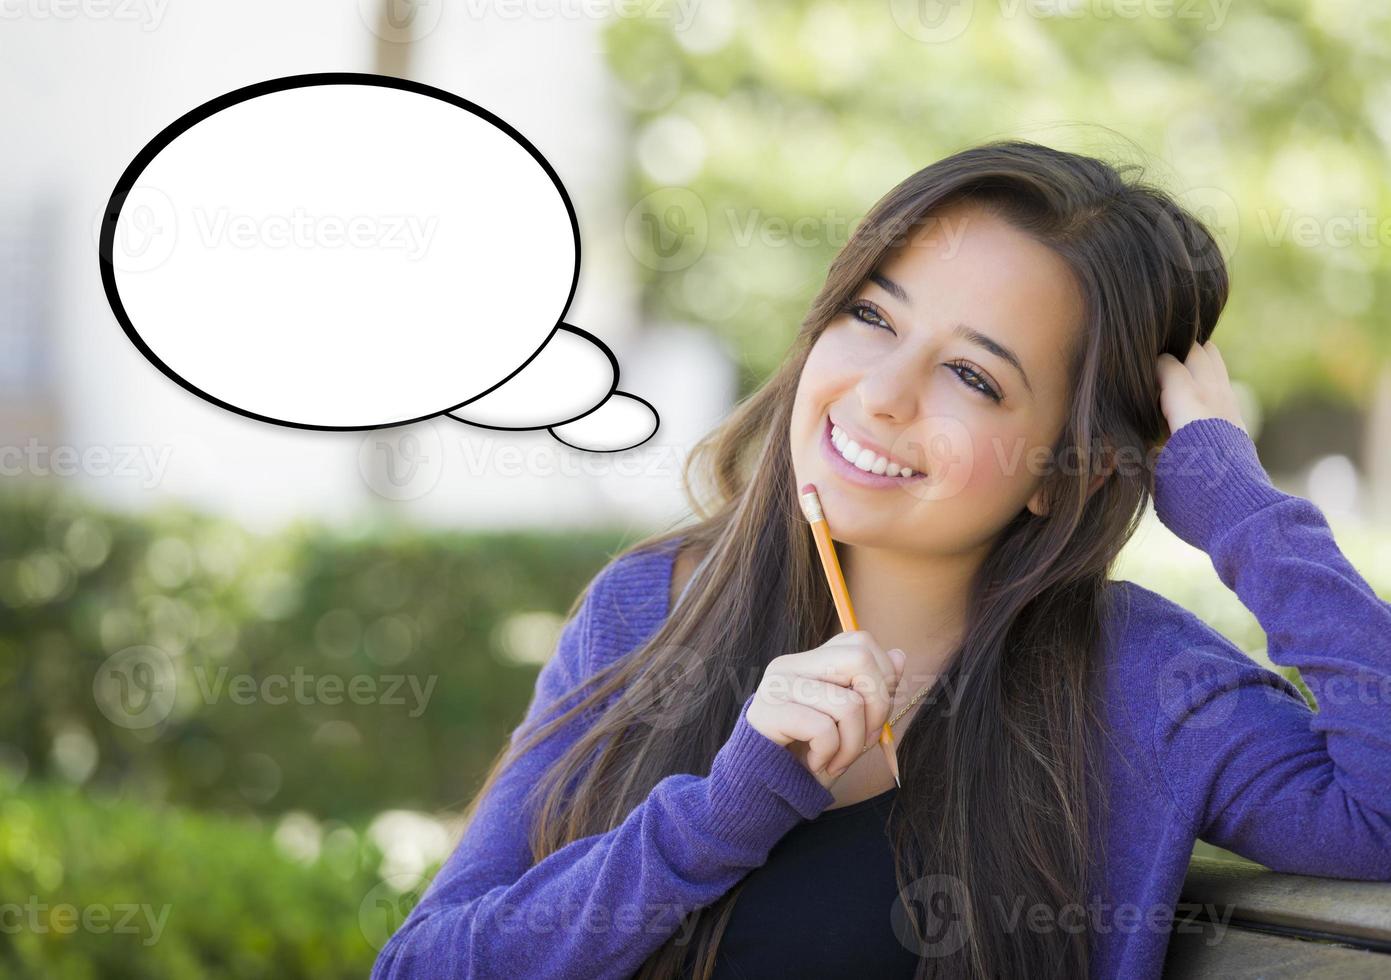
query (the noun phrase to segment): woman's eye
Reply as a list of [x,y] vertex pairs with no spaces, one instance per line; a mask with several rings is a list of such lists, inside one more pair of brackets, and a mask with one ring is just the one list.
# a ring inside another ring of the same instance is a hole
[[846,307],[845,311],[857,319],[867,324],[892,331],[892,328],[873,305],[861,300]]
[[[966,386],[997,403],[1001,402],[1003,397],[982,375],[965,363],[951,361],[947,366],[952,369]],[[867,301],[857,301],[846,306],[843,311],[861,322],[894,333],[893,329],[875,306]]]
[[974,390],[979,392],[997,403],[1001,401],[1002,397],[986,379],[966,364],[952,362],[947,365],[962,379],[963,383]]

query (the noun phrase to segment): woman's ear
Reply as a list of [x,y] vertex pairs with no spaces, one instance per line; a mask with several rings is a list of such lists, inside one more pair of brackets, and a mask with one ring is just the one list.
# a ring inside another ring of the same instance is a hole
[[[1097,471],[1088,483],[1087,493],[1088,499],[1097,490],[1114,471],[1117,462],[1115,450],[1108,443],[1098,458]],[[1047,515],[1045,483],[1041,482],[1039,486],[1028,500],[1026,506],[1036,516],[1043,517]]]
[[1116,454],[1114,449],[1108,442],[1100,455],[1098,463],[1098,470],[1089,482],[1087,492],[1088,498],[1097,490],[1114,471],[1116,464]]

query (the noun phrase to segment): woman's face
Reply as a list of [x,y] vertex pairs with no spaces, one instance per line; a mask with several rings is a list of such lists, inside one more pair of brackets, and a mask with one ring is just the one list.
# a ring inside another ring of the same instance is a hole
[[[849,303],[855,311],[838,313],[811,349],[799,382],[790,426],[791,450],[797,485],[815,483],[835,538],[850,544],[937,554],[967,552],[984,547],[1023,506],[1042,513],[1041,485],[1067,409],[1066,357],[1080,330],[1081,298],[1068,267],[1053,252],[1000,219],[965,201],[940,210],[907,245],[890,252]],[[858,457],[859,467],[846,461],[832,444],[831,423],[845,432],[834,439]],[[895,476],[880,456],[914,471],[912,477]]]

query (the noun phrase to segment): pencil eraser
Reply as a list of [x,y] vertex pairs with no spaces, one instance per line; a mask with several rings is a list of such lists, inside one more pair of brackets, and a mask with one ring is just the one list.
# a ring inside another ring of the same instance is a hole
[[815,485],[812,483],[805,483],[800,489],[799,493],[806,493],[815,492]]

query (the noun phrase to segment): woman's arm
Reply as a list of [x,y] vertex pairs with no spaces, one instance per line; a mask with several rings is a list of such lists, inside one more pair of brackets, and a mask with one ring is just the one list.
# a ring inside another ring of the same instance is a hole
[[1200,418],[1177,429],[1156,463],[1155,507],[1160,520],[1186,542],[1207,552],[1220,578],[1255,616],[1267,634],[1269,658],[1277,665],[1297,668],[1319,705],[1313,713],[1294,687],[1242,654],[1231,642],[1189,614],[1153,640],[1155,713],[1153,734],[1159,772],[1181,814],[1187,815],[1197,836],[1280,871],[1357,879],[1391,880],[1391,609],[1345,559],[1316,505],[1273,487],[1246,432],[1223,418]]
[[[746,722],[747,701],[729,738],[714,758],[708,777],[674,773],[661,780],[617,828],[574,841],[532,866],[526,834],[532,812],[522,801],[543,770],[580,736],[584,722],[568,724],[511,764],[480,803],[459,844],[410,915],[383,948],[372,972],[373,979],[535,976],[553,978],[629,977],[649,955],[681,928],[684,915],[712,902],[765,860],[771,847],[800,820],[817,815],[833,798],[787,749],[769,740]],[[558,699],[590,671],[592,620],[615,600],[601,597],[606,571],[595,581],[576,616],[566,625],[553,658],[540,671],[533,700],[512,741],[578,699]]]

